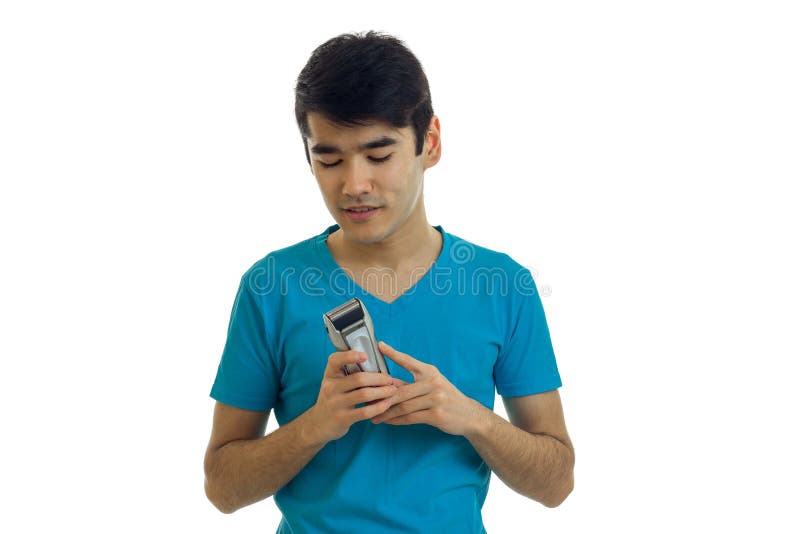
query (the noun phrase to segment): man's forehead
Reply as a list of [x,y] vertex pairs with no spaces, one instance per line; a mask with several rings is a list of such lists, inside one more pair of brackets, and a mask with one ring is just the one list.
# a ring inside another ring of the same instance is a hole
[[[321,115],[314,113],[308,113],[309,137],[309,146],[320,145],[333,146],[339,149],[350,150],[363,149],[365,144],[373,144],[382,139],[381,146],[401,143],[414,133],[410,127],[398,128],[380,119],[371,120],[367,119],[363,121],[363,125],[348,125],[335,122]],[[387,139],[395,141],[388,144]]]

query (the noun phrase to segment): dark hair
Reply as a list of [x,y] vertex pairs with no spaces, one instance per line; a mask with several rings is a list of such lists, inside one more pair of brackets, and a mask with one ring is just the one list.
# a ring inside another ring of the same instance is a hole
[[416,137],[416,156],[421,154],[433,111],[427,78],[419,61],[400,39],[369,30],[366,34],[343,34],[329,40],[316,48],[298,77],[295,92],[295,115],[303,140],[307,160],[310,164],[307,140],[310,134],[307,117],[308,112],[319,113],[334,122],[347,126],[365,125],[375,120],[382,120],[398,128],[412,126]]

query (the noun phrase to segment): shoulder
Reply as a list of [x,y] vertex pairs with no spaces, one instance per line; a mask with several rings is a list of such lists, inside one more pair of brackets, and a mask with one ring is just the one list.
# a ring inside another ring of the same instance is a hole
[[449,259],[455,267],[462,266],[466,268],[483,269],[498,269],[510,273],[528,269],[514,259],[509,253],[493,249],[487,246],[481,245],[452,233],[449,234],[450,242]]
[[454,234],[449,234],[450,241],[447,275],[452,278],[451,284],[459,289],[463,295],[469,295],[486,305],[491,301],[496,306],[511,309],[519,308],[521,299],[536,294],[536,286],[530,269],[506,252],[468,240]]
[[266,268],[271,264],[279,264],[282,266],[304,266],[316,264],[315,257],[315,248],[318,235],[285,247],[271,251],[266,255],[254,263],[247,271],[250,272]]
[[242,284],[247,286],[255,294],[264,295],[282,287],[286,290],[285,285],[293,279],[299,278],[310,270],[320,268],[318,251],[319,241],[323,233],[279,249],[273,250],[253,263],[242,275]]

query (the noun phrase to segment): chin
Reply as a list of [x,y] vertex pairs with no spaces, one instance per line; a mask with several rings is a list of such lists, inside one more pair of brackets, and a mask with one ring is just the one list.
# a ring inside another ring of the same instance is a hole
[[374,224],[362,225],[356,224],[349,220],[345,220],[339,223],[339,226],[347,236],[348,240],[364,244],[370,244],[379,242],[385,239],[386,227],[383,225]]
[[361,228],[348,225],[343,227],[339,225],[345,232],[349,240],[367,244],[381,241],[383,237],[381,232],[376,228]]

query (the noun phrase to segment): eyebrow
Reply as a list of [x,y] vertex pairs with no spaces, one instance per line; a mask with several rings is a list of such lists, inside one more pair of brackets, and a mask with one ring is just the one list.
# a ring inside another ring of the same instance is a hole
[[[387,136],[381,136],[383,137],[364,143],[358,147],[358,152],[362,152],[366,150],[374,149],[394,145],[398,143],[397,139]],[[337,146],[325,144],[316,144],[310,149],[313,154],[333,154],[343,152]]]

